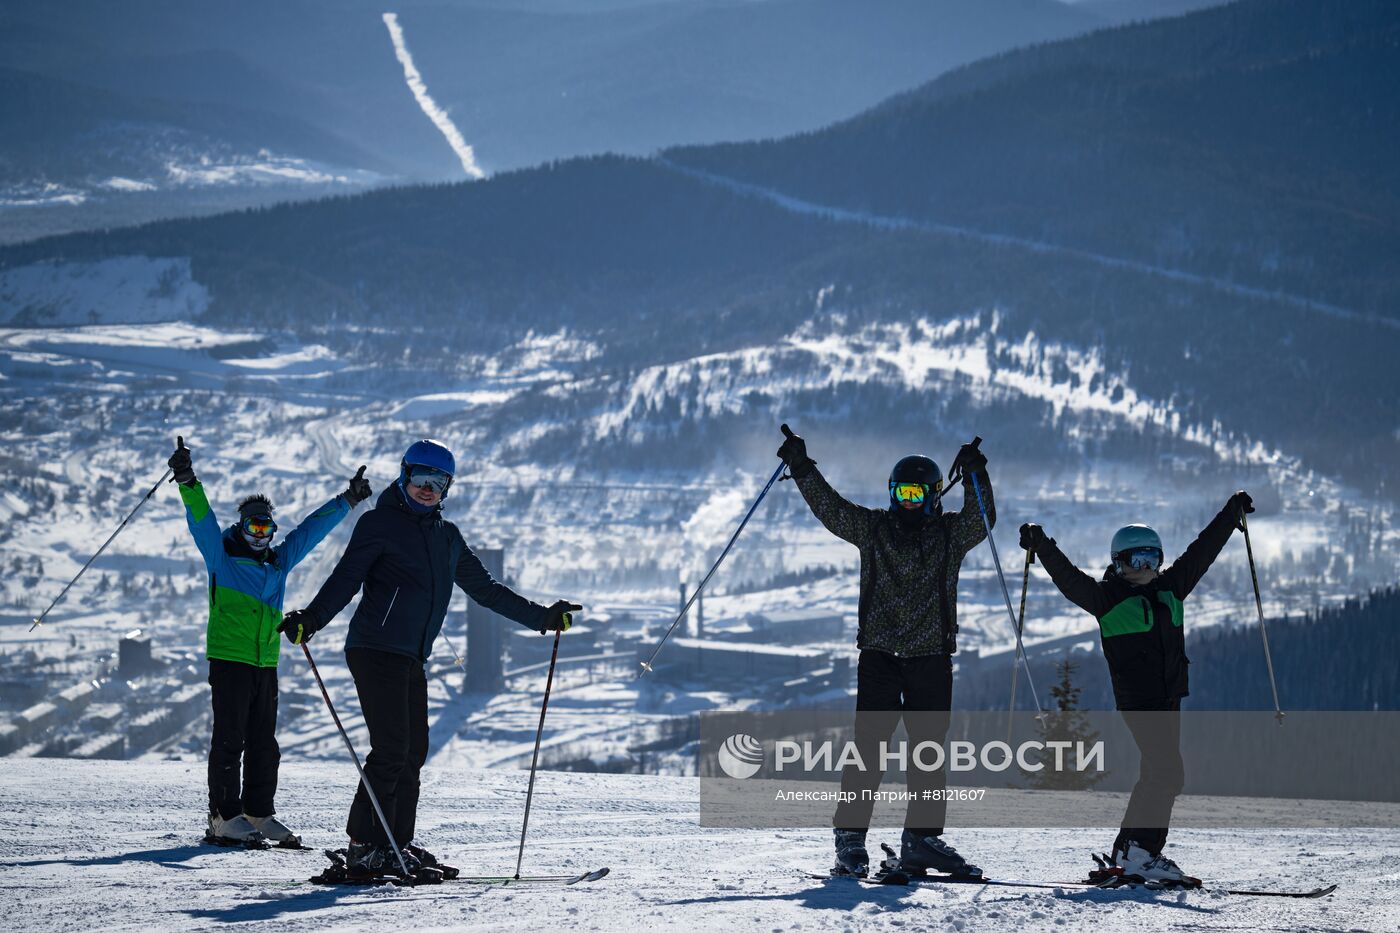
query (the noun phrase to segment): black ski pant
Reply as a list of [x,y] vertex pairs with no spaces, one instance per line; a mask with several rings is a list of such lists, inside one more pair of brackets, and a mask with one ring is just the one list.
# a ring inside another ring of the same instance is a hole
[[[402,847],[414,838],[421,772],[428,750],[427,685],[423,662],[410,656],[365,648],[347,648],[346,656],[369,732],[371,749],[365,761],[364,770],[386,817],[395,842]],[[345,829],[353,841],[388,845],[388,837],[362,784],[357,789]]]
[[1180,750],[1180,698],[1160,704],[1152,709],[1121,710],[1140,753],[1139,777],[1132,791],[1122,825],[1114,843],[1114,851],[1129,841],[1134,841],[1154,856],[1160,854],[1165,844],[1174,801],[1184,787],[1184,764]]
[[946,783],[946,770],[927,771],[914,766],[914,748],[925,741],[942,745],[948,732],[952,690],[952,659],[948,654],[903,658],[885,652],[867,649],[860,652],[857,676],[857,706],[855,744],[865,770],[849,765],[842,770],[843,799],[838,805],[833,822],[835,828],[865,830],[870,826],[874,801],[863,796],[878,789],[884,773],[880,745],[889,741],[902,717],[908,734],[906,788],[916,796],[908,802],[905,826],[921,835],[942,835],[947,803],[942,798]]
[[210,811],[228,820],[242,814],[261,816],[273,816],[280,758],[280,751],[275,734],[278,704],[277,668],[210,658],[208,682],[211,686],[213,725],[208,765]]

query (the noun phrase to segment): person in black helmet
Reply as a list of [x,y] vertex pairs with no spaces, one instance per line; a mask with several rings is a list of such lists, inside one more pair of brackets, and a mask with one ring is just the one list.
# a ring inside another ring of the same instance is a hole
[[[951,704],[953,654],[955,650],[957,581],[963,557],[987,536],[970,478],[977,475],[990,524],[996,521],[985,456],[973,445],[963,445],[952,469],[963,476],[964,500],[961,512],[944,513],[939,502],[945,479],[932,459],[917,455],[900,459],[889,476],[889,508],[871,509],[848,502],[830,486],[808,455],[804,440],[782,425],[785,440],[778,452],[816,518],[832,533],[858,547],[861,558],[859,609],[856,746],[867,769],[845,768],[842,775],[843,799],[834,817],[836,863],[832,873],[864,876],[869,872],[865,839],[874,804],[863,792],[877,789],[883,773],[878,748],[892,735],[903,713],[935,713],[904,717],[911,747],[926,741],[942,743],[946,735]],[[911,767],[907,771],[908,789],[916,795],[909,805],[901,841],[900,868],[919,875],[930,870],[962,874],[981,874],[941,838],[946,804],[940,799],[923,799],[925,790],[940,798],[947,776]]]
[[541,633],[567,630],[579,605],[561,599],[547,607],[525,599],[492,577],[452,523],[442,517],[443,504],[455,475],[455,457],[442,443],[424,439],[410,446],[402,459],[400,475],[356,525],[344,555],[307,608],[287,614],[279,628],[293,644],[301,644],[330,622],[358,591],[362,596],[350,623],[345,652],[370,737],[371,748],[363,767],[389,826],[381,824],[363,785],[358,786],[345,827],[350,840],[343,860],[353,876],[366,878],[402,871],[394,848],[398,848],[411,872],[422,866],[455,872],[414,841],[421,772],[429,746],[425,664],[445,618],[454,583],[479,604]]

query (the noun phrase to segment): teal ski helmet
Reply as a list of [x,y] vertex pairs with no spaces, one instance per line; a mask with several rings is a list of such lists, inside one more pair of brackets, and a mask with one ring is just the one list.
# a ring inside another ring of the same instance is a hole
[[1124,564],[1131,552],[1143,549],[1156,550],[1158,567],[1164,558],[1164,549],[1160,537],[1156,531],[1146,524],[1136,523],[1121,527],[1114,535],[1110,546],[1111,558],[1121,573],[1129,568]]

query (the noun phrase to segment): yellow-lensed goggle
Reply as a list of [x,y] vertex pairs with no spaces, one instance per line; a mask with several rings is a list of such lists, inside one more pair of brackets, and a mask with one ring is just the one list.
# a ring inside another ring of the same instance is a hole
[[922,504],[929,493],[929,486],[919,483],[899,483],[891,485],[891,493],[898,502],[910,502],[916,504]]

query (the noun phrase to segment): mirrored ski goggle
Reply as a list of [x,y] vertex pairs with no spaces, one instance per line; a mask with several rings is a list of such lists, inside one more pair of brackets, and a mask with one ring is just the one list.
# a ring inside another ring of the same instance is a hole
[[434,468],[423,466],[410,466],[408,470],[408,482],[412,485],[429,489],[441,495],[446,492],[452,481],[452,477],[445,472]]
[[1151,547],[1140,547],[1119,553],[1117,559],[1123,566],[1134,569],[1159,570],[1162,564],[1164,555],[1160,549]]
[[929,493],[929,488],[926,484],[914,483],[891,483],[890,488],[892,496],[899,502],[909,502],[915,504],[922,504]]
[[250,517],[242,520],[241,527],[244,533],[252,537],[269,537],[275,534],[278,526],[274,520],[269,517]]

